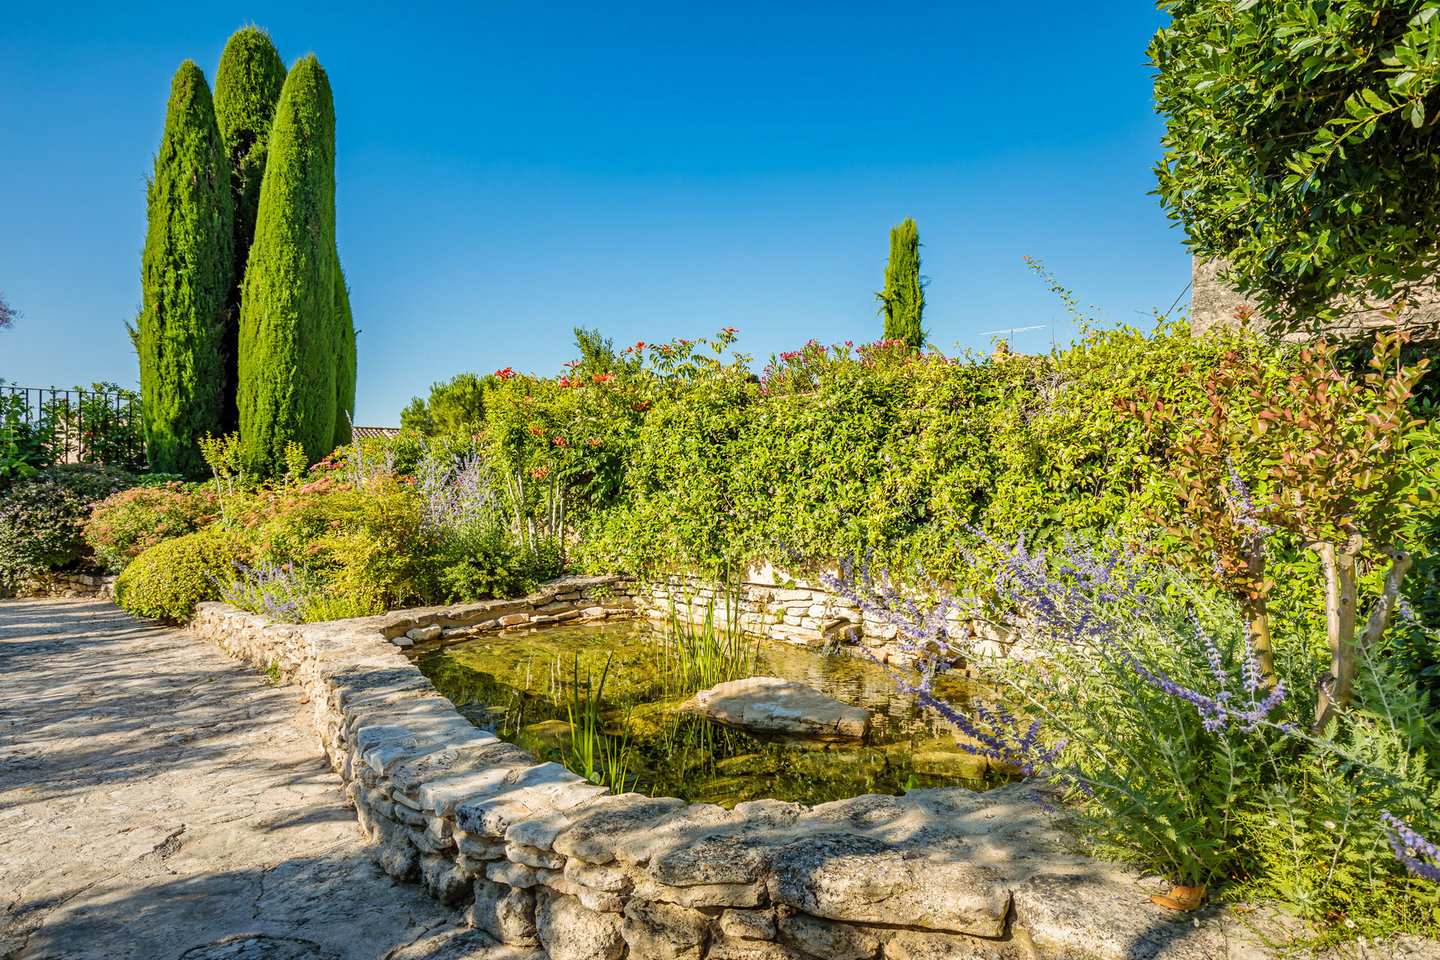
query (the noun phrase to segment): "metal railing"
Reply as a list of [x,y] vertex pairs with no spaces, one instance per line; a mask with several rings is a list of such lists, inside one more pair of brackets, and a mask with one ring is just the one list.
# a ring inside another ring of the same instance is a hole
[[146,462],[140,402],[136,394],[105,384],[96,384],[94,389],[74,388],[70,389],[28,387],[0,384],[0,440],[8,437],[17,442],[25,458],[50,463],[100,463],[141,469]]

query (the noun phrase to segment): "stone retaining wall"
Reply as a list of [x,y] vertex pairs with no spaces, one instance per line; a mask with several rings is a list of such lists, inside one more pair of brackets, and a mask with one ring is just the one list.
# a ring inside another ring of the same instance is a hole
[[614,578],[566,578],[521,601],[499,601],[311,625],[277,624],[219,603],[201,604],[192,626],[198,634],[300,686],[312,706],[319,736],[383,868],[398,879],[421,882],[437,900],[467,909],[470,921],[525,956],[558,960],[927,960],[981,958],[996,960],[1210,958],[1227,955],[1223,935],[1150,906],[1133,876],[1072,853],[1024,783],[981,794],[962,788],[915,790],[901,797],[871,795],[814,806],[766,800],[721,807],[632,794],[616,796],[471,726],[396,646],[423,635],[626,613],[624,582]]
[[11,596],[43,598],[88,598],[113,599],[113,589],[117,576],[98,573],[53,572],[45,574],[24,583],[13,593],[0,589],[0,598]]

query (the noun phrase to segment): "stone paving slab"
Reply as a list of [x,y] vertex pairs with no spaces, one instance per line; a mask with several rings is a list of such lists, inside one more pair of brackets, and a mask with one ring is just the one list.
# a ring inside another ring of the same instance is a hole
[[127,615],[106,601],[0,601],[0,960],[208,960],[212,958],[296,960],[452,960],[513,957],[515,949],[498,947],[413,885],[395,883],[376,866],[314,734],[310,709],[297,701],[297,687],[271,686],[253,667],[228,658],[210,643]]

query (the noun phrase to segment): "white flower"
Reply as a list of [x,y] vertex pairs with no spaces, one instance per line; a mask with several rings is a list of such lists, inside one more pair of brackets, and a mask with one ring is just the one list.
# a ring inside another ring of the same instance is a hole
[[1332,831],[1337,829],[1337,824],[1333,821],[1327,820],[1324,821],[1324,825],[1327,829]]

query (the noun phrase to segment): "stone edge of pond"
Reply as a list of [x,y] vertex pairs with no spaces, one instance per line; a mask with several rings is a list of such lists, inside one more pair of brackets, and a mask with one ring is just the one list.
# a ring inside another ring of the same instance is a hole
[[901,797],[869,795],[809,807],[769,799],[723,807],[609,792],[474,727],[430,684],[393,641],[415,630],[465,630],[510,616],[557,623],[629,601],[625,580],[617,577],[574,577],[552,582],[530,597],[307,625],[276,623],[218,602],[200,604],[191,627],[198,635],[302,688],[326,754],[341,777],[378,864],[395,879],[421,883],[441,903],[466,909],[468,920],[503,943],[557,960],[665,958],[669,960],[939,960],[943,958],[1118,960],[1225,957],[1229,949],[1219,921],[1198,925],[1149,903],[1132,873],[1075,854],[1023,782],[980,794],[961,787],[912,791]]

